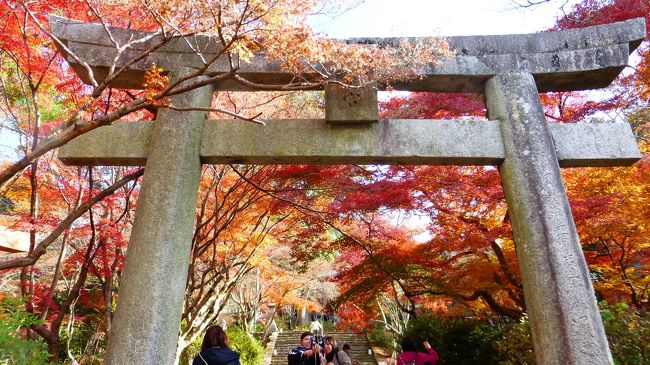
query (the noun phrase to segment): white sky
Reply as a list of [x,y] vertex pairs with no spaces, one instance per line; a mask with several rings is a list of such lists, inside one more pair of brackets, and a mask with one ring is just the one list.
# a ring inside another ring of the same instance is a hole
[[540,31],[553,26],[556,18],[562,16],[561,5],[567,2],[564,9],[568,12],[576,0],[553,0],[549,3],[526,9],[517,8],[512,0],[367,0],[362,4],[337,17],[320,16],[313,18],[312,25],[316,30],[333,38],[408,36],[463,35],[529,33]]
[[[316,31],[332,38],[379,37],[482,35],[528,33],[532,33],[545,30],[553,26],[557,18],[563,16],[562,7],[567,13],[578,0],[551,0],[547,3],[528,8],[519,7],[513,0],[362,0],[361,4],[339,15],[320,15],[312,17],[310,24]],[[401,92],[382,92],[379,96],[381,100],[397,95],[401,95]],[[352,5],[360,0],[340,0]],[[523,3],[527,0],[517,0]]]

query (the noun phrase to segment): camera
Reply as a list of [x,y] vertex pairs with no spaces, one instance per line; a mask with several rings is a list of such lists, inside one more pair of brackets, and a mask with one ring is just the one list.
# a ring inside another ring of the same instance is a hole
[[312,335],[311,340],[311,347],[312,347],[317,344],[322,348],[323,346],[324,348],[324,337],[322,336],[316,335]]

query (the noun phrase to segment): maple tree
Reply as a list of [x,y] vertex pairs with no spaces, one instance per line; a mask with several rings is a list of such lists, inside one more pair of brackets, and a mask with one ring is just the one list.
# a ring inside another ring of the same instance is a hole
[[[83,177],[82,170],[64,168],[48,154],[39,161],[35,161],[23,172],[4,185],[4,195],[15,201],[13,214],[6,224],[13,229],[29,232],[30,239],[28,256],[4,258],[0,264],[1,269],[22,267],[20,278],[20,293],[29,297],[27,307],[47,322],[31,327],[46,340],[52,354],[58,354],[61,345],[59,331],[71,309],[70,305],[82,296],[84,282],[91,271],[101,278],[98,268],[86,265],[80,266],[71,263],[80,261],[81,252],[85,252],[93,258],[103,257],[107,261],[108,245],[112,246],[111,250],[119,250],[121,245],[112,229],[103,220],[89,228],[88,222],[79,223],[78,219],[83,217],[92,208],[104,210],[101,206],[115,201],[109,199],[97,205],[99,201],[114,193],[141,175],[142,171],[129,174],[121,171],[113,170],[113,182],[102,181],[103,189],[91,188]],[[54,54],[43,47],[43,40],[30,34],[30,29],[9,22],[8,27],[14,27],[14,39],[7,33],[3,34],[3,51],[1,55],[2,84],[3,102],[1,106],[7,128],[19,136],[18,154],[28,154],[43,134],[51,133],[61,115],[74,108],[75,98],[70,85],[60,84],[55,70],[62,71],[59,65],[54,62]],[[42,256],[47,254],[48,247],[59,240],[60,250],[54,267],[38,268],[32,265]],[[52,299],[57,295],[57,286],[62,278],[77,280],[58,304]],[[98,231],[104,236],[114,236],[115,239],[95,239]],[[120,255],[116,255],[113,259],[116,267]],[[9,20],[17,14],[6,13]],[[103,285],[112,285],[111,280],[106,280]],[[84,241],[84,236],[91,237],[90,241]],[[78,225],[69,229],[76,220]]]
[[[386,321],[375,299],[387,294],[400,304],[400,297],[411,298],[401,303],[402,314],[417,314],[414,308],[428,307],[452,315],[465,314],[468,308],[458,307],[459,302],[470,306],[471,312],[481,314],[486,309],[506,316],[519,317],[525,310],[516,257],[507,216],[507,207],[501,195],[497,170],[488,168],[432,167],[393,167],[395,176],[404,177],[419,184],[403,185],[419,203],[412,206],[413,211],[429,215],[431,240],[419,243],[407,234],[366,241],[369,249],[351,251],[347,260],[353,265],[342,270],[339,280],[342,285],[345,320],[358,328],[380,318],[390,331],[400,331]],[[648,140],[648,105],[647,90],[648,46],[641,46],[638,51],[641,62],[600,95],[584,92],[542,94],[541,97],[549,123],[618,120],[622,119],[631,123],[645,157],[630,168],[592,168],[570,169],[563,172],[580,237],[594,281],[594,285],[601,298],[611,301],[626,301],[637,307],[647,307],[647,279],[649,243],[647,237]],[[485,117],[485,107],[477,96],[464,94],[413,93],[404,97],[396,97],[382,103],[383,115],[392,118],[444,118]],[[650,13],[648,1],[583,1],[558,22],[557,29],[595,25],[641,16],[647,19]],[[352,308],[349,301],[357,304]]]
[[594,279],[595,288],[602,298],[606,298],[611,301],[626,302],[638,308],[648,307],[650,297],[648,291],[648,270],[650,270],[650,242],[647,237],[647,227],[650,216],[648,209],[648,197],[650,164],[647,155],[642,161],[629,168],[591,169],[578,169],[567,172],[565,176],[583,248]]
[[[647,71],[650,64],[650,48],[645,44],[638,48],[639,61],[628,74],[618,79],[610,88],[612,97],[604,100],[578,102],[573,110],[593,108],[606,111],[613,110],[613,119],[622,119],[631,123],[644,157],[631,168],[610,168],[572,169],[564,174],[585,255],[595,278],[594,286],[599,294],[609,301],[624,301],[638,308],[650,306],[647,281],[649,242],[647,238],[647,227],[650,216],[647,210],[647,195],[650,180],[647,173],[649,165],[648,155],[650,151],[648,143],[650,124],[648,114],[650,98],[647,91],[650,84],[650,75]],[[557,28],[563,29],[604,23],[638,17],[646,18],[646,34],[650,36],[650,2],[644,0],[638,1],[616,0],[612,1],[585,1],[575,5],[571,11],[558,21]]]
[[276,239],[273,234],[275,230],[286,231],[283,227],[292,212],[275,209],[272,199],[248,182],[253,181],[264,186],[272,176],[273,167],[245,167],[241,168],[225,166],[218,167],[210,166],[204,169],[198,203],[197,224],[193,239],[184,309],[182,317],[184,325],[180,335],[177,353],[178,359],[187,345],[193,342],[220,314],[235,288],[256,265],[256,252],[261,251]]
[[416,93],[411,93],[405,97],[394,97],[380,103],[383,118],[401,119],[451,119],[467,117],[483,117],[486,115],[484,102],[481,100],[480,95],[464,93],[439,93],[420,92]]
[[[134,198],[133,181],[143,174],[141,169],[127,174],[120,173],[103,175],[93,171],[94,180],[86,169],[61,169],[55,172],[43,170],[39,192],[42,205],[38,222],[34,224],[29,212],[31,194],[25,196],[14,213],[11,228],[20,230],[31,229],[45,236],[38,244],[33,252],[33,259],[28,257],[26,264],[31,265],[41,258],[36,265],[22,267],[18,292],[27,297],[27,310],[41,318],[45,322],[31,326],[32,330],[37,333],[47,342],[50,353],[57,356],[61,349],[61,329],[75,323],[75,309],[82,305],[96,314],[101,325],[110,328],[111,310],[123,263],[127,229],[125,222],[130,220],[130,207],[122,203]],[[3,265],[18,267],[25,261],[24,257],[4,259]],[[19,180],[9,189],[9,195],[21,185]],[[55,241],[58,250],[47,251],[47,247]],[[98,284],[89,286],[89,281]],[[4,270],[8,275],[12,270]]]
[[[291,166],[283,170],[284,177],[293,177],[312,189],[312,195],[316,200],[304,214],[310,225],[300,234],[309,236],[314,232],[332,230],[334,242],[329,243],[311,239],[310,245],[300,244],[293,245],[296,256],[307,260],[319,245],[327,244],[329,249],[339,253],[335,259],[339,272],[336,279],[343,291],[337,302],[347,303],[345,313],[357,313],[345,317],[347,323],[363,318],[367,321],[379,314],[386,303],[378,305],[377,296],[387,292],[407,315],[417,315],[415,307],[420,305],[443,310],[452,302],[471,303],[474,309],[490,307],[499,313],[516,318],[520,317],[524,309],[522,292],[517,275],[516,262],[509,224],[505,220],[505,206],[496,169],[484,169],[477,174],[477,168],[450,169],[444,173],[437,167],[395,167],[385,168],[354,166]],[[387,217],[398,210],[419,211],[430,216],[437,236],[425,244],[413,240],[414,231],[396,226]],[[359,308],[365,308],[371,316],[358,316]],[[476,302],[479,298],[487,304]]]
[[[395,167],[414,196],[413,208],[428,216],[430,223],[428,228],[432,237],[424,242],[416,241],[409,229],[390,229],[390,224],[378,228],[378,218],[371,219],[372,225],[365,230],[370,232],[372,227],[378,230],[372,234],[353,239],[364,249],[357,250],[355,264],[343,271],[339,278],[343,285],[344,295],[340,300],[358,300],[362,303],[374,303],[377,293],[387,292],[399,302],[402,295],[407,300],[401,308],[413,316],[417,315],[416,306],[422,306],[453,314],[460,314],[469,309],[482,313],[487,308],[502,315],[519,318],[524,310],[523,295],[519,278],[509,224],[505,218],[506,211],[498,175],[495,169],[479,168],[420,167]],[[467,305],[451,309],[446,307],[454,303]]]

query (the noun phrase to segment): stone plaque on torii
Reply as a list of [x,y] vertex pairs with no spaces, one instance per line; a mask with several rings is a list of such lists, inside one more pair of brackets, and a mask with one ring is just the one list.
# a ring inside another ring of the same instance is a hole
[[[646,36],[643,18],[588,28],[523,35],[447,37],[454,56],[435,67],[424,67],[419,78],[391,85],[398,90],[444,92],[479,92],[485,95],[489,121],[378,120],[375,89],[347,90],[331,86],[326,87],[326,119],[268,121],[265,127],[235,120],[207,121],[207,112],[161,109],[155,122],[116,123],[80,136],[60,149],[58,158],[70,165],[146,165],[140,196],[120,288],[120,296],[105,359],[106,364],[169,364],[174,357],[182,307],[201,163],[302,164],[404,164],[493,165],[499,168],[517,249],[527,309],[538,364],[613,364],[589,275],[560,173],[560,166],[615,166],[632,164],[641,157],[629,124],[619,123],[547,125],[538,92],[591,89],[607,86],[627,64],[629,55]],[[51,27],[68,48],[91,66],[94,74],[100,81],[115,58],[115,47],[103,26],[53,17]],[[130,67],[124,74],[113,81],[113,87],[142,88],[144,73],[153,61],[176,78],[204,65],[185,39],[176,39]],[[290,81],[293,76],[260,56],[243,65],[238,73],[257,84],[275,85]],[[247,90],[241,84],[228,80],[171,97],[172,105],[182,108],[209,108],[213,90]],[[114,39],[123,40],[142,33],[124,29],[111,29]],[[218,61],[209,68],[208,75],[230,72],[229,65]],[[392,44],[398,39],[352,39],[351,43]],[[87,70],[71,57],[66,58],[82,79],[88,81]],[[209,38],[191,37],[197,48],[212,52]],[[139,44],[140,49],[128,50],[123,54],[138,54],[149,45]]]

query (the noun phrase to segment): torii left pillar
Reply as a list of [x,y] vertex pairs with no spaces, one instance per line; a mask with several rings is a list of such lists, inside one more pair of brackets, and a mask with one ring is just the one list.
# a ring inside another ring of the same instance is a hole
[[[155,122],[144,175],[120,288],[120,297],[108,342],[105,364],[117,365],[130,364],[172,364],[177,344],[185,289],[189,256],[195,219],[195,209],[200,179],[201,163],[199,154],[202,130],[208,113],[200,111],[183,112],[161,109]],[[212,86],[207,86],[171,97],[171,103],[177,107],[209,107],[212,96]],[[179,74],[185,74],[191,70],[185,69]]]

